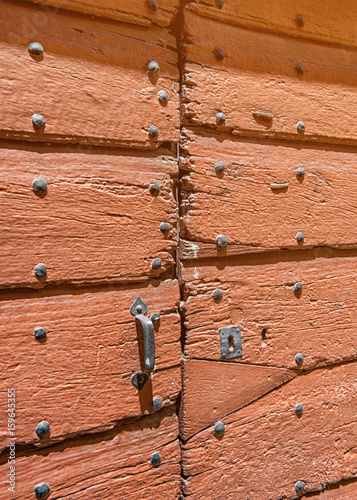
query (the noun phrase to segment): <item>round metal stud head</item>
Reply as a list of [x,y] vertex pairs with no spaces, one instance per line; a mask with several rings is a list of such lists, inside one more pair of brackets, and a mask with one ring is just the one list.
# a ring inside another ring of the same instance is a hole
[[299,76],[300,76],[304,75],[305,71],[304,66],[300,64],[296,66],[296,70]]
[[160,409],[162,405],[162,402],[160,398],[154,398],[152,404],[154,411],[156,411]]
[[157,10],[158,12],[159,6],[156,0],[148,0],[148,5],[150,9],[156,12]]
[[155,258],[152,262],[152,269],[157,270],[161,268],[162,264],[162,262],[160,258]]
[[214,54],[217,60],[222,61],[225,57],[225,51],[224,53],[223,49],[215,49],[214,52]]
[[226,119],[226,117],[224,113],[222,112],[218,112],[216,115],[216,120],[217,124],[221,125],[225,123]]
[[299,231],[296,235],[296,239],[298,243],[303,243],[304,239],[304,233],[301,231]]
[[154,125],[151,125],[149,128],[148,133],[151,138],[155,138],[158,136],[159,130],[158,132],[158,127]]
[[41,421],[36,427],[35,431],[37,435],[41,438],[49,435],[50,431],[50,424],[46,421]]
[[160,231],[163,233],[167,233],[170,229],[170,225],[166,222],[164,222],[160,224]]
[[222,235],[218,235],[217,238],[217,245],[222,248],[226,247],[228,242],[228,240],[226,236]]
[[299,481],[295,484],[295,490],[297,494],[301,494],[303,492],[305,484],[303,483],[305,482]]
[[301,404],[297,404],[295,408],[295,413],[298,415],[302,415],[303,411],[303,405]]
[[156,452],[157,453],[154,453],[150,462],[153,467],[157,467],[159,466],[161,462],[161,458],[160,454]]
[[296,172],[297,177],[299,178],[303,178],[305,175],[305,169],[303,167],[299,167]]
[[156,60],[152,60],[154,61],[150,61],[148,65],[148,69],[150,73],[155,73],[159,71],[160,67]]
[[32,186],[34,191],[39,194],[43,194],[47,192],[47,183],[42,179],[35,179],[33,182]]
[[296,293],[300,293],[302,290],[303,286],[301,282],[297,282],[294,286],[294,292]]
[[221,422],[220,422],[216,424],[215,429],[215,434],[220,435],[222,435],[224,433],[225,427],[223,423]]
[[47,484],[43,483],[36,486],[34,491],[35,491],[36,498],[39,500],[46,500],[48,497],[50,493],[50,488]]
[[296,365],[301,365],[303,362],[304,358],[303,354],[299,352],[300,353],[297,353],[295,357],[295,362],[298,364]]
[[34,331],[34,335],[35,339],[40,341],[41,340],[45,340],[47,338],[47,334],[46,330],[40,327],[41,328],[36,328]]
[[224,6],[225,0],[216,0],[215,2],[217,7],[220,8],[222,8]]
[[222,291],[218,289],[216,289],[213,293],[213,297],[215,301],[218,301],[222,299],[223,295]]
[[225,167],[223,163],[217,163],[215,167],[216,174],[218,175],[222,175],[224,171]]
[[296,21],[299,27],[303,27],[304,26],[306,21],[305,20],[304,16],[300,15],[299,14],[296,18]]
[[41,43],[37,42],[31,42],[28,46],[28,50],[31,55],[36,56],[40,56],[43,54],[44,50],[44,49]]
[[150,188],[150,191],[151,195],[156,196],[158,195],[160,190],[160,186],[156,183],[152,183],[154,184],[151,184],[149,190]]
[[160,322],[160,318],[161,318],[159,313],[155,313],[151,316],[151,320],[153,324],[158,324]]
[[39,128],[45,125],[45,118],[41,115],[36,113],[32,115],[32,119],[33,125]]
[[158,94],[158,98],[161,103],[167,103],[168,101],[168,95],[166,91],[162,90],[160,90]]
[[298,132],[302,132],[305,131],[305,126],[304,122],[300,121],[297,124],[297,128]]
[[37,277],[41,278],[47,275],[47,270],[45,265],[41,263],[41,264],[36,265],[34,270],[35,274]]

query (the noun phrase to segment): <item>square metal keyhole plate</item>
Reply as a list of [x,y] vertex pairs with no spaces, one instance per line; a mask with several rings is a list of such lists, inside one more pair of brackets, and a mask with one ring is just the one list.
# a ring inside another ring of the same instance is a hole
[[221,354],[221,358],[225,359],[229,359],[243,356],[242,355],[241,326],[230,326],[232,327],[223,328],[219,329],[220,341]]

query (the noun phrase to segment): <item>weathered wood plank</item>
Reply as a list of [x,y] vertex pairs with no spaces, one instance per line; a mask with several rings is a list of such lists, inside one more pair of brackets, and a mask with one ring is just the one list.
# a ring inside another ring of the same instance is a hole
[[[161,415],[150,416],[137,423],[120,427],[102,436],[86,436],[81,440],[66,447],[62,445],[25,457],[16,457],[16,493],[9,493],[4,479],[1,485],[2,498],[12,500],[32,500],[35,496],[34,490],[37,485],[45,482],[50,488],[50,498],[69,498],[73,500],[118,499],[133,500],[142,499],[149,500],[153,498],[164,499],[176,499],[180,489],[180,451],[178,438],[178,424],[176,416],[171,409]],[[156,468],[149,463],[154,453],[160,453],[162,463]],[[3,478],[5,478],[10,466],[6,462],[0,469]]]
[[[357,125],[353,118],[356,97],[357,65],[357,51],[340,47],[324,46],[292,38],[245,30],[186,12],[185,17],[186,43],[184,47],[185,61],[183,79],[183,108],[185,124],[209,127],[243,136],[274,137],[301,141],[305,140],[338,143],[357,143]],[[220,126],[216,118],[217,112],[224,112],[226,119]],[[223,60],[217,60],[214,52],[223,49],[225,56]],[[305,123],[305,131],[299,132],[297,126],[299,122]],[[302,66],[304,74],[299,74]]]
[[[188,156],[180,159],[183,175],[181,180],[182,216],[180,224],[181,237],[192,242],[192,251],[183,242],[182,258],[200,258],[224,253],[231,255],[254,251],[267,251],[279,248],[297,249],[321,245],[345,248],[357,246],[357,189],[356,152],[339,149],[315,147],[298,147],[294,144],[280,145],[230,139],[226,137],[195,134],[185,129],[183,150]],[[228,248],[218,250],[216,237],[222,233],[228,238]],[[223,173],[217,175],[215,168],[217,164],[225,165]],[[299,244],[295,236],[302,230],[305,240]],[[305,170],[305,175],[298,177],[297,168]]]
[[[0,255],[1,259],[0,286],[43,286],[35,276],[34,269],[37,264],[44,263],[47,269],[46,283],[56,283],[71,282],[77,284],[122,281],[126,282],[147,280],[151,276],[157,276],[174,264],[173,254],[177,245],[176,237],[177,205],[172,195],[173,183],[177,174],[177,163],[174,158],[123,154],[111,151],[104,152],[70,149],[56,149],[36,147],[29,150],[0,148],[0,197],[2,208],[0,217],[1,227]],[[47,182],[47,194],[43,197],[37,196],[32,187],[33,181],[39,178]],[[152,183],[159,183],[160,191],[156,197],[152,195],[149,188]],[[159,270],[152,270],[152,261],[156,258],[163,260]],[[159,226],[163,222],[169,223],[169,231],[162,233]]]
[[[80,433],[97,431],[113,427],[118,420],[153,411],[152,400],[159,397],[165,405],[173,403],[180,392],[181,384],[181,374],[180,317],[177,312],[179,293],[177,281],[167,280],[159,284],[118,290],[105,290],[81,293],[75,290],[60,295],[55,290],[52,295],[36,298],[19,298],[1,301],[0,315],[3,349],[2,353],[1,400],[3,407],[7,406],[7,391],[10,386],[16,389],[16,436],[19,442],[31,442],[48,445],[51,441],[38,439],[34,429],[40,421],[48,421],[51,427],[50,437],[52,441]],[[129,309],[139,295],[148,307],[148,316],[159,312],[161,316],[160,324],[155,326],[155,372],[140,393],[132,384],[130,377],[143,366],[143,356],[139,333]],[[35,339],[34,330],[42,327],[47,333],[47,339],[41,342]],[[0,442],[2,447],[7,445],[7,430],[4,426],[0,434]]]
[[309,500],[355,500],[357,496],[357,480],[351,483],[339,485],[339,486],[332,489],[326,490],[315,496],[309,496]]
[[[317,490],[327,483],[337,482],[357,474],[356,457],[357,436],[356,403],[356,368],[354,363],[332,369],[318,370],[303,376],[299,376],[284,386],[224,419],[225,431],[222,438],[218,439],[210,428],[196,435],[183,446],[183,472],[186,477],[184,495],[191,499],[231,500],[242,499],[276,500],[280,498],[296,499],[295,484],[299,481],[304,482],[304,492]],[[303,404],[303,413],[299,418],[294,411],[297,404]]]
[[[188,9],[201,15],[217,20],[234,24],[250,29],[254,29],[325,42],[357,46],[356,20],[357,14],[357,6],[355,0],[345,0],[337,5],[334,0],[316,0],[312,2],[308,0],[270,0],[266,3],[256,0],[194,0],[196,1],[186,0],[188,4]],[[298,17],[303,16],[304,21]]]
[[[186,301],[182,309],[185,315],[186,337],[185,353],[189,358],[221,360],[219,329],[234,326],[241,326],[242,356],[233,358],[229,362],[240,362],[279,367],[307,369],[357,358],[356,334],[357,326],[356,257],[334,257],[334,252],[327,249],[317,249],[309,253],[305,251],[294,254],[271,255],[265,260],[255,255],[247,256],[241,261],[227,261],[221,264],[214,260],[201,267],[188,265],[182,270],[186,288]],[[295,357],[300,351],[305,358],[301,366],[296,364]],[[217,301],[212,295],[217,288],[222,291],[222,299]],[[293,291],[297,282],[302,283],[302,290],[299,295]]]
[[180,432],[185,441],[196,433],[209,426],[231,413],[259,398],[273,389],[294,378],[295,372],[283,369],[230,363],[223,363],[199,360],[189,360],[184,363],[183,372],[183,391],[180,409],[181,414],[180,423]]
[[[2,82],[3,96],[0,118],[0,137],[33,141],[53,141],[141,147],[153,149],[165,141],[178,141],[179,131],[179,77],[175,37],[162,27],[149,29],[124,25],[108,20],[88,17],[62,11],[50,16],[44,13],[40,6],[29,3],[21,3],[5,0],[2,4],[2,13],[0,24],[0,77]],[[43,60],[33,59],[29,53],[27,45],[35,40],[44,46]],[[34,126],[31,118],[34,113],[42,115],[46,121],[45,126],[40,128]],[[148,63],[155,59],[161,68],[153,75],[149,74]],[[157,96],[161,89],[168,93],[168,102],[161,104]],[[148,129],[153,125],[158,127],[158,137],[150,139]]]
[[162,26],[168,26],[173,20],[177,13],[179,5],[179,0],[153,0],[149,1],[137,0],[132,0],[129,2],[126,0],[107,0],[103,3],[96,0],[30,0],[34,3],[40,3],[44,13],[50,16],[57,14],[59,8],[111,19],[128,23],[132,23],[144,26],[148,26],[155,24]]

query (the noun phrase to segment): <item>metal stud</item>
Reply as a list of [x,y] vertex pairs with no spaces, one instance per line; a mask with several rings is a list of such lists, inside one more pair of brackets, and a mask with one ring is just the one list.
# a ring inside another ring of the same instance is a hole
[[224,6],[225,0],[216,0],[215,2],[217,7],[220,8],[222,8]]
[[34,491],[35,491],[36,498],[39,500],[46,500],[48,497],[50,493],[50,488],[47,484],[43,483],[36,486]]
[[47,334],[46,330],[40,327],[41,328],[36,328],[34,331],[34,335],[35,339],[39,341],[44,340],[47,338]]
[[223,435],[223,434],[225,430],[225,426],[222,422],[218,422],[220,423],[217,423],[214,430],[216,435],[220,436]]
[[225,58],[225,54],[223,50],[224,49],[215,49],[214,52],[214,54],[217,60],[221,61]]
[[155,411],[159,410],[161,408],[162,404],[162,402],[160,398],[154,398],[152,405],[154,410]]
[[296,18],[296,21],[299,27],[303,27],[304,26],[306,21],[305,20],[304,16],[300,15],[299,14]]
[[303,287],[303,286],[301,282],[297,282],[294,286],[294,292],[297,294],[301,292]]
[[149,128],[148,133],[151,138],[155,138],[158,136],[159,130],[158,132],[158,127],[155,125],[151,125]]
[[47,274],[47,270],[45,265],[41,263],[41,264],[36,265],[34,271],[36,276],[39,278],[45,277]]
[[158,12],[159,6],[156,0],[148,0],[148,5],[150,9],[156,12],[157,10]]
[[218,289],[216,289],[213,293],[213,297],[215,301],[218,301],[222,299],[223,295],[222,291]]
[[228,242],[228,240],[226,236],[222,235],[218,235],[217,238],[217,245],[222,248],[226,247]]
[[154,73],[158,72],[160,68],[159,64],[154,60],[149,62],[148,67],[149,72],[153,74]]
[[301,179],[302,178],[305,176],[305,169],[303,167],[299,167],[296,172],[297,177]]
[[301,365],[303,362],[304,358],[303,354],[299,352],[300,353],[297,353],[295,357],[295,361],[297,365]]
[[157,467],[159,466],[161,462],[161,458],[160,454],[156,452],[157,453],[154,453],[151,460],[150,459],[150,463],[153,467]]
[[298,243],[303,243],[304,241],[304,233],[301,231],[299,231],[296,235],[296,239]]
[[160,190],[160,186],[156,183],[152,183],[154,184],[151,184],[149,189],[151,194],[151,195],[156,196],[158,195]]
[[303,405],[299,403],[299,404],[296,405],[295,410],[296,415],[301,416],[303,412]]
[[41,43],[37,42],[31,42],[28,46],[28,50],[31,55],[36,56],[40,56],[43,54],[44,50],[44,49]]
[[47,183],[42,179],[35,179],[33,182],[32,186],[34,191],[39,194],[43,194],[47,192]]
[[218,112],[216,115],[216,120],[217,124],[221,125],[225,123],[226,119],[226,117],[224,113],[222,112]]
[[50,431],[50,424],[46,421],[41,421],[36,427],[35,431],[37,435],[41,438],[49,435]]
[[296,70],[299,76],[300,76],[304,75],[305,71],[304,66],[300,64],[299,63],[296,67]]
[[159,323],[161,318],[159,313],[155,313],[151,316],[151,320],[154,325]]
[[45,119],[42,115],[38,114],[34,113],[36,114],[32,114],[32,121],[34,126],[38,128],[43,127],[45,124]]
[[305,126],[304,122],[300,121],[297,124],[297,128],[298,132],[304,132],[305,130]]
[[168,95],[166,91],[162,90],[160,90],[158,94],[158,98],[161,103],[167,103],[168,101]]
[[170,229],[170,225],[166,222],[164,222],[160,224],[160,231],[163,233],[167,233]]
[[155,258],[152,262],[152,268],[153,270],[157,270],[161,268],[162,264],[162,262],[160,258]]
[[304,482],[300,481],[299,481],[295,484],[295,490],[297,494],[302,494],[305,485]]
[[215,167],[216,174],[218,175],[222,175],[224,171],[225,167],[223,163],[217,163]]

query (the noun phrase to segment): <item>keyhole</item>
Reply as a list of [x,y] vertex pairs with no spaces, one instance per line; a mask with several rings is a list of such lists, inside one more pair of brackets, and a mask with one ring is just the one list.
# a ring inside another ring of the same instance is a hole
[[232,335],[230,335],[228,339],[228,343],[229,351],[231,351],[231,353],[234,349],[234,340]]

